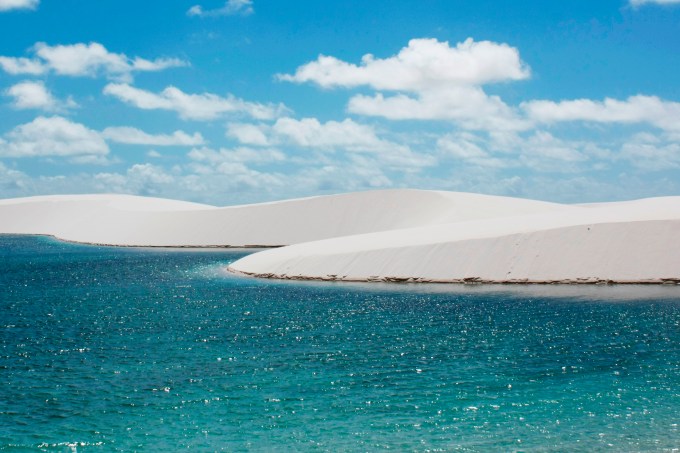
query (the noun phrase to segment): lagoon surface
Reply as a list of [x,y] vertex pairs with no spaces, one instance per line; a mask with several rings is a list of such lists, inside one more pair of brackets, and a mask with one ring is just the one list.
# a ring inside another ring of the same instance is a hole
[[96,451],[241,450],[368,451],[386,449],[427,451],[558,450],[657,451],[680,447],[680,287],[564,287],[408,285],[282,282],[241,278],[224,273],[224,266],[250,252],[111,248],[74,245],[43,237],[0,236],[0,450]]

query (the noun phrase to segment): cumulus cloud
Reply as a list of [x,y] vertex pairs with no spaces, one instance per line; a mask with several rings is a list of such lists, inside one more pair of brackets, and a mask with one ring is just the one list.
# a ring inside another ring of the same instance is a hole
[[358,123],[351,119],[346,119],[342,121],[328,121],[324,123],[315,118],[292,119],[287,117],[278,119],[273,125],[261,124],[257,125],[237,123],[228,125],[227,134],[245,144],[260,146],[275,145],[298,147],[318,151],[347,151],[355,153],[369,153],[378,159],[380,163],[392,167],[399,167],[411,171],[435,164],[431,156],[416,154],[405,144],[392,141],[379,137],[374,127]]
[[342,121],[329,121],[323,124],[317,118],[304,118],[300,120],[286,117],[278,119],[273,125],[234,123],[228,125],[227,134],[245,144],[254,145],[281,144],[291,144],[302,147],[322,149],[341,148],[351,150],[376,150],[397,146],[379,138],[373,127],[357,123],[351,119],[346,119]]
[[47,70],[46,66],[44,65],[42,61],[35,59],[31,59],[23,57],[10,57],[0,56],[0,66],[6,73],[17,75],[17,74],[38,75],[44,74]]
[[615,157],[610,150],[598,147],[588,141],[566,140],[557,137],[545,131],[537,130],[532,132],[518,133],[514,132],[486,133],[467,131],[446,134],[438,138],[436,148],[439,153],[441,162],[450,161],[456,164],[486,170],[527,169],[537,172],[562,173],[574,173],[603,169],[606,162],[610,161]]
[[234,138],[241,143],[249,145],[266,146],[269,144],[269,140],[263,130],[262,126],[246,123],[228,123],[226,136]]
[[[23,172],[7,167],[0,161],[0,193],[2,197],[21,196],[25,196],[30,191],[31,183],[31,178]],[[0,138],[0,143],[2,142]]]
[[676,169],[680,168],[680,143],[671,137],[670,140],[664,137],[646,133],[638,133],[623,144],[617,158],[629,161],[635,167],[640,170],[647,171],[659,171]]
[[348,112],[397,120],[417,119],[422,120],[451,120],[467,128],[521,129],[528,127],[514,109],[505,104],[500,97],[487,95],[482,88],[484,84],[527,79],[530,75],[529,67],[521,60],[518,50],[506,44],[487,41],[477,42],[470,39],[451,47],[448,42],[441,42],[434,39],[414,39],[396,55],[382,60],[369,54],[364,56],[360,65],[349,63],[330,56],[321,56],[316,60],[299,67],[293,75],[277,75],[280,80],[299,83],[312,82],[324,88],[352,88],[366,86],[379,91],[391,91],[399,94],[386,96],[381,92],[371,95],[355,95],[349,101]]
[[24,74],[39,75],[51,72],[59,75],[72,76],[87,76],[94,77],[100,75],[119,80],[129,80],[133,72],[148,71],[160,71],[168,68],[186,66],[188,62],[175,58],[160,58],[149,60],[139,57],[131,58],[121,53],[111,53],[101,44],[94,42],[87,44],[81,43],[70,45],[61,45],[51,46],[40,42],[31,47],[34,58],[0,56],[0,66],[6,72],[12,74]]
[[189,120],[212,120],[228,114],[242,114],[258,119],[272,119],[285,111],[285,107],[248,102],[230,95],[224,98],[211,93],[193,94],[188,94],[173,86],[169,86],[159,93],[155,93],[137,88],[128,84],[110,83],[104,89],[104,93],[108,95],[113,96],[126,103],[145,110],[165,110],[177,112],[181,118]]
[[135,164],[130,167],[123,173],[110,173],[104,172],[95,174],[88,177],[82,184],[93,187],[95,192],[122,193],[128,193],[149,196],[159,196],[172,190],[178,183],[178,175],[169,172],[164,168],[160,166],[147,163]]
[[526,79],[530,74],[529,68],[521,61],[518,50],[507,45],[485,41],[475,42],[471,38],[451,48],[448,42],[441,42],[435,39],[413,39],[395,56],[384,59],[379,59],[370,54],[364,55],[360,65],[345,62],[334,57],[321,55],[317,60],[300,66],[293,75],[277,75],[280,80],[300,83],[312,82],[324,88],[369,86],[377,90],[406,91],[415,92],[444,89],[452,85],[479,85],[495,82]]
[[101,159],[109,153],[109,147],[99,133],[86,127],[82,124],[73,122],[60,116],[47,117],[39,116],[31,122],[16,127],[5,135],[0,141],[0,157],[14,157],[59,156],[63,157],[68,156],[82,157],[87,156]]
[[161,134],[153,135],[133,127],[110,127],[102,130],[102,136],[109,141],[125,144],[140,145],[163,146],[195,146],[202,145],[206,142],[200,133],[196,133],[190,135],[182,131],[176,131],[171,134]]
[[71,98],[64,101],[60,101],[54,97],[42,81],[25,81],[14,85],[6,90],[5,94],[10,97],[14,97],[13,107],[19,109],[41,109],[47,111],[60,111],[78,106]]
[[551,123],[569,121],[585,121],[603,123],[647,123],[664,130],[673,131],[680,131],[680,103],[661,100],[655,96],[647,96],[640,95],[630,97],[624,101],[608,98],[601,102],[588,99],[582,99],[557,102],[542,100],[523,103],[521,106],[530,118],[538,122]]
[[427,91],[414,96],[399,94],[385,97],[381,92],[373,96],[355,95],[348,102],[348,112],[369,116],[383,117],[394,120],[406,120],[410,119],[425,120],[452,120],[469,129],[482,129],[519,130],[529,128],[531,123],[519,116],[515,110],[503,102],[500,97],[487,95],[480,87],[461,86],[453,87],[440,91]]
[[244,147],[233,149],[227,149],[223,148],[216,150],[204,147],[192,149],[188,154],[191,163],[186,167],[191,173],[184,179],[185,183],[192,185],[198,183],[206,189],[210,187],[219,192],[225,190],[225,186],[242,190],[270,190],[274,188],[280,188],[284,186],[285,176],[274,172],[255,168],[286,160],[286,155],[276,149],[255,149]]
[[387,148],[397,146],[377,137],[373,127],[357,123],[349,118],[342,121],[329,121],[323,124],[317,118],[304,118],[300,120],[289,118],[280,118],[272,127],[272,132],[281,140],[301,147],[328,148],[340,148],[352,150],[383,150]]
[[228,0],[223,7],[209,10],[204,10],[201,5],[192,6],[187,12],[187,16],[210,17],[220,16],[239,15],[247,16],[254,13],[253,4],[253,0]]
[[518,162],[523,166],[539,172],[561,172],[563,173],[574,172],[582,170],[582,164],[590,159],[581,148],[585,145],[572,141],[568,141],[562,140],[545,131],[536,131],[530,136],[520,142],[521,149],[517,149],[518,155]]
[[0,0],[0,12],[21,9],[28,9],[33,10],[37,8],[41,0]]
[[680,0],[630,0],[630,4],[635,7],[641,6],[643,5],[650,4],[665,5],[680,4]]
[[484,145],[477,140],[476,137],[466,134],[461,134],[455,135],[451,134],[438,138],[436,148],[445,155],[454,158],[456,161],[475,166],[487,168],[500,168],[510,166],[506,160],[493,156],[490,152],[483,148]]
[[240,147],[233,149],[220,148],[219,150],[203,147],[205,148],[194,148],[189,152],[188,156],[192,161],[219,165],[226,163],[232,164],[235,163],[256,163],[261,164],[265,163],[280,162],[286,160],[285,154],[276,149],[255,149],[247,147]]

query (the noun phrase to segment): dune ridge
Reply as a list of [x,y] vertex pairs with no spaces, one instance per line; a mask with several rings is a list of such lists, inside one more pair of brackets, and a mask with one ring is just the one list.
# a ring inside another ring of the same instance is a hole
[[179,201],[124,195],[79,195],[35,197],[0,200],[0,234],[45,234],[69,241],[103,245],[149,247],[280,247],[250,255],[230,264],[228,271],[251,276],[283,279],[361,281],[468,283],[680,283],[680,197],[664,197],[612,203],[569,205],[514,198],[451,192],[401,189],[332,195],[241,206],[219,207]]
[[248,205],[221,207],[154,198],[125,195],[82,195],[50,196],[0,200],[0,233],[51,235],[67,241],[101,245],[163,247],[274,247],[349,235],[436,224],[514,212],[532,213],[548,209],[562,209],[561,205],[527,200],[493,197],[496,210],[469,209],[487,196],[420,190],[388,190],[315,197]]

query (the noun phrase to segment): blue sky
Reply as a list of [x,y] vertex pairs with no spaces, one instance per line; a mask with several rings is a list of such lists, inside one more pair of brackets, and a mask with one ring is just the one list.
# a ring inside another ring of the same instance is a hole
[[339,2],[252,0],[144,1],[0,0],[0,198],[63,193],[123,192],[221,204],[244,203],[361,190],[404,187],[467,191],[569,202],[614,200],[680,194],[680,0],[523,1],[477,0]]

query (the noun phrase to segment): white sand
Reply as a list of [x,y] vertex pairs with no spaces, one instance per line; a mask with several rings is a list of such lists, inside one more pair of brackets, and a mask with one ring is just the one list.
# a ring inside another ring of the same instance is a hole
[[581,205],[563,205],[529,200],[461,193],[412,190],[389,190],[347,194],[223,208],[177,201],[120,195],[55,196],[0,200],[0,233],[21,234],[48,234],[68,241],[125,246],[290,246],[253,254],[232,264],[230,270],[250,275],[275,278],[368,281],[467,282],[625,282],[680,283],[680,197],[655,198],[628,202]]
[[[364,281],[473,282],[504,283],[680,283],[680,196],[627,202],[577,206],[567,206],[563,209],[547,209],[541,212],[505,214],[492,217],[338,238],[301,244],[251,255],[230,265],[232,271],[256,276],[277,278]],[[495,212],[498,199],[487,199],[470,209]]]
[[128,246],[278,246],[342,236],[418,226],[440,224],[458,220],[480,218],[514,212],[529,213],[563,208],[555,204],[497,197],[496,211],[473,209],[486,196],[419,190],[388,190],[356,193],[223,208],[169,200],[121,195],[87,195],[53,196],[0,200],[0,233],[31,234],[44,234],[70,241],[97,244]]

